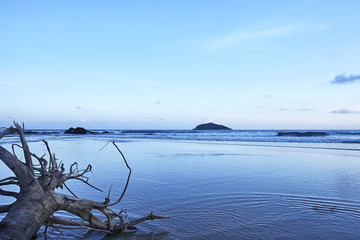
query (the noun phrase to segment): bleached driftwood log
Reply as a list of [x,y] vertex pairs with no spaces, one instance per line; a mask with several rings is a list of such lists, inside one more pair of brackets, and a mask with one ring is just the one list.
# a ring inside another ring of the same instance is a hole
[[[17,133],[20,137],[21,145],[17,144],[12,144],[12,153],[0,145],[0,159],[15,175],[0,180],[0,195],[16,198],[13,203],[6,205],[0,205],[0,213],[6,213],[5,217],[0,224],[0,239],[30,239],[35,236],[41,226],[52,227],[59,231],[63,227],[82,228],[94,230],[103,231],[110,233],[117,233],[127,229],[131,229],[135,225],[146,220],[161,219],[168,218],[168,216],[159,216],[152,213],[144,217],[129,222],[124,220],[121,212],[117,213],[109,208],[119,203],[124,195],[128,185],[131,173],[131,169],[122,153],[115,143],[116,142],[112,142],[121,155],[129,171],[127,182],[121,195],[115,202],[111,203],[109,195],[101,202],[78,198],[66,185],[66,181],[73,179],[79,180],[89,185],[90,187],[97,188],[88,183],[88,179],[85,175],[91,171],[92,167],[90,163],[85,170],[79,170],[76,162],[71,165],[67,173],[63,164],[59,162],[51,152],[47,142],[43,141],[47,148],[48,154],[48,159],[45,159],[45,155],[40,157],[31,152],[24,136],[24,128],[17,123],[13,126],[0,133],[0,139],[9,134]],[[59,210],[63,210],[82,218],[81,222],[70,219],[55,217],[54,213]],[[19,160],[15,153],[15,147],[22,148],[24,156],[24,161]],[[16,185],[20,188],[19,192],[8,191],[1,188],[8,185]],[[73,196],[66,195],[55,191],[58,187],[63,188],[64,185]],[[91,213],[93,209],[100,211],[106,218],[105,222]],[[38,164],[33,163],[34,158]]]

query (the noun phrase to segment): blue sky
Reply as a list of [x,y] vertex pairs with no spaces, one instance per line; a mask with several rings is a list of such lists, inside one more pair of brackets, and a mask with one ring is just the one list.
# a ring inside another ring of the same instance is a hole
[[360,1],[290,1],[209,1],[14,1],[0,2],[0,87],[1,91],[0,126],[10,126],[13,121],[24,122],[28,128],[67,128],[71,126],[81,126],[89,128],[146,129],[189,129],[201,123],[212,121],[236,129],[360,129],[360,121]]

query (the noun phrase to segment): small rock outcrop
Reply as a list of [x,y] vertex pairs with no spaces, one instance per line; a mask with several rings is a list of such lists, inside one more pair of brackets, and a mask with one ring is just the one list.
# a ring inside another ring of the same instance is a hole
[[93,133],[90,131],[85,129],[85,128],[80,127],[72,128],[72,127],[70,128],[63,133],[68,134],[82,134]]
[[201,124],[199,125],[194,128],[193,130],[232,130],[231,128],[221,125],[220,125],[213,123],[209,122],[211,123]]
[[303,137],[307,137],[320,136],[324,136],[329,135],[325,132],[278,132],[277,136],[288,136]]
[[24,134],[39,134],[39,132],[28,130],[29,131],[24,131]]

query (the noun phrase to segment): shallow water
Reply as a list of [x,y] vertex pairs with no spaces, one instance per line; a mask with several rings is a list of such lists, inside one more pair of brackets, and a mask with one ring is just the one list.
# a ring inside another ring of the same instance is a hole
[[[115,209],[127,208],[129,219],[143,216],[154,210],[154,214],[171,215],[171,219],[150,221],[139,224],[138,229],[113,236],[107,236],[103,233],[89,232],[84,230],[64,231],[65,237],[54,231],[48,231],[48,239],[210,239],[360,239],[360,152],[356,151],[283,147],[254,146],[222,142],[154,140],[118,140],[118,145],[125,155],[133,171],[128,189],[123,200]],[[73,182],[68,184],[78,196],[102,201],[106,196],[109,188],[113,183],[112,199],[121,194],[128,172],[117,151],[110,144],[99,152],[106,143],[107,139],[73,137],[48,140],[53,152],[69,167],[72,162],[77,161],[84,169],[88,163],[93,164],[93,176],[90,174],[92,184],[105,190],[105,193],[100,193],[79,182]],[[31,142],[29,147],[40,155],[47,151],[41,142]],[[1,176],[5,176],[7,171],[1,162],[0,169]],[[8,199],[0,198],[0,203],[5,203]],[[40,230],[39,239],[44,239]],[[296,147],[305,147],[298,143]]]

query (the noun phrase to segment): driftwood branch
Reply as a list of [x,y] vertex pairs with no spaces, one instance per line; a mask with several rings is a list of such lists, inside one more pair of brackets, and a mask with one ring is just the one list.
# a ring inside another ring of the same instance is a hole
[[90,187],[98,191],[102,192],[104,191],[94,186],[87,181],[89,180],[85,180],[80,178],[74,178],[74,179],[82,182],[86,184]]
[[148,220],[161,219],[168,219],[171,217],[167,216],[154,215],[152,211],[149,215],[135,220],[131,221],[128,223],[123,224],[123,228],[127,228],[126,229],[130,227],[134,226],[140,223]]
[[18,123],[14,122],[15,126],[20,137],[21,141],[24,151],[24,155],[26,164],[32,174],[34,174],[33,163],[31,157],[31,156],[28,145],[27,144],[24,133],[24,127],[22,128]]
[[9,211],[11,206],[13,205],[11,204],[9,205],[0,205],[0,213],[5,213]]
[[28,168],[24,163],[19,160],[12,154],[7,150],[1,146],[0,147],[0,158],[11,171],[15,174],[16,178],[16,179],[19,183],[20,187],[24,187],[30,183],[33,179],[31,175],[31,173],[29,173]]
[[104,232],[109,233],[111,234],[112,232],[107,230],[101,229],[93,228],[89,222],[85,221],[74,221],[72,220],[55,217],[51,217],[46,224],[49,224],[49,226],[58,228],[63,229],[84,229],[100,231]]
[[10,191],[7,191],[0,188],[0,195],[13,197],[16,198],[19,196],[19,193]]
[[36,170],[44,175],[46,174],[46,168],[47,162],[44,158],[44,156],[40,157],[39,157],[35,154],[31,152],[30,151],[30,150],[23,147],[18,144],[12,144],[12,148],[14,156],[16,156],[15,154],[15,150],[14,148],[15,146],[21,148],[25,153],[25,151],[29,153],[29,155],[33,156],[34,157],[38,160],[41,167],[41,169],[35,168],[35,167],[32,169]]
[[17,177],[9,177],[5,178],[1,180],[0,181],[0,186],[11,185],[19,185],[19,183],[16,178]]
[[1,132],[0,134],[0,138],[1,140],[4,136],[12,134],[16,132],[16,128],[12,127],[8,127],[10,128],[6,128],[5,131]]
[[126,184],[123,191],[121,195],[118,199],[118,200],[113,203],[108,205],[109,206],[113,206],[119,203],[122,199],[126,191],[130,180],[131,174],[131,169],[127,162],[125,157],[121,150],[118,147],[114,141],[112,142],[113,144],[121,155],[126,165],[126,166],[129,170],[129,172]]
[[[120,203],[125,194],[128,187],[131,175],[131,169],[124,155],[115,142],[112,142],[115,147],[120,154],[129,172],[126,183],[122,192],[115,202],[110,203],[111,186],[104,202],[100,202],[87,199],[80,198],[64,183],[72,179],[80,181],[97,190],[103,192],[102,190],[89,183],[89,179],[86,175],[93,170],[90,164],[84,169],[79,171],[78,163],[74,162],[70,167],[69,172],[65,173],[65,168],[63,163],[57,159],[51,151],[49,143],[43,140],[49,156],[45,159],[45,154],[40,157],[31,152],[25,138],[23,125],[22,128],[18,123],[14,123],[15,127],[11,127],[6,129],[0,133],[0,139],[9,134],[17,133],[20,137],[21,145],[17,144],[12,144],[13,154],[0,145],[0,160],[16,175],[0,179],[0,186],[16,185],[20,187],[20,192],[16,192],[5,190],[0,188],[0,195],[15,198],[15,203],[0,206],[0,213],[8,213],[0,224],[0,239],[31,239],[41,226],[52,227],[61,233],[60,228],[81,228],[106,232],[109,233],[116,233],[133,228],[133,226],[144,221],[158,219],[165,219],[170,217],[155,215],[152,212],[144,217],[130,221],[127,220],[127,212],[122,210],[120,213],[115,213],[110,207]],[[74,220],[56,217],[55,218],[54,213],[60,210],[66,211],[80,218],[80,220]],[[25,162],[20,161],[16,155],[14,147],[18,147],[22,149]],[[58,187],[63,188],[63,185],[70,192],[72,196],[67,195],[54,191]],[[105,221],[94,215],[90,210],[97,210],[107,219]],[[38,161],[37,165],[33,165],[33,159]],[[121,215],[126,212],[126,219]]]
[[[77,221],[55,217],[51,217],[50,219],[49,217],[49,223],[53,224],[62,225],[58,227],[63,229],[63,226],[70,226],[85,229],[95,230],[102,231],[109,233],[114,233],[106,229],[104,229],[94,228],[94,224],[90,224],[89,222],[85,221]],[[118,232],[123,231],[127,229],[132,228],[136,225],[142,222],[150,220],[159,219],[166,219],[170,218],[169,216],[165,216],[155,215],[151,212],[150,214],[144,217],[133,220],[129,222],[120,224],[116,226],[116,231]]]

